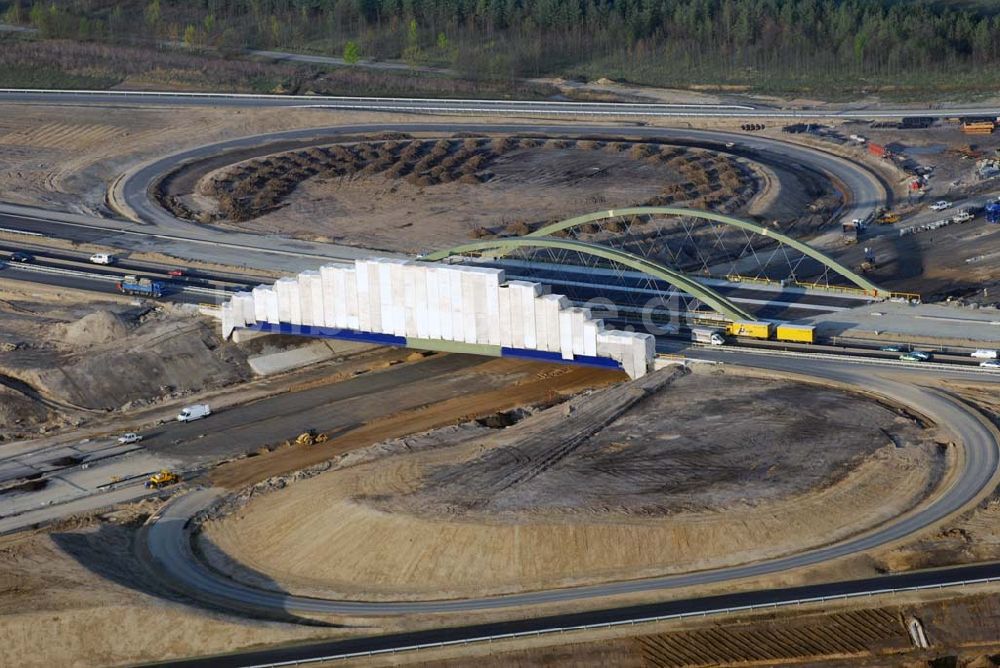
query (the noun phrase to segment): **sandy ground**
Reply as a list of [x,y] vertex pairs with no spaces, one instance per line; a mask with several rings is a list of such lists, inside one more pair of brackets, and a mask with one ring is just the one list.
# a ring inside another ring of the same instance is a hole
[[[549,441],[551,451],[560,450],[557,427],[536,431],[531,422],[561,417],[564,410],[586,421],[587,402],[608,403],[588,396],[523,421],[492,438],[461,435],[457,445],[424,449],[407,447],[400,453],[320,475],[256,499],[230,516],[207,524],[201,542],[217,565],[254,581],[249,568],[290,591],[364,598],[479,595],[690,570],[751,561],[834,540],[886,520],[913,506],[928,493],[944,465],[931,444],[887,411],[835,392],[815,397],[835,412],[823,414],[836,438],[872,443],[871,428],[853,421],[852,413],[891,431],[903,447],[896,447],[883,433],[864,457],[824,462],[807,493],[787,488],[768,499],[767,473],[793,476],[794,465],[777,461],[768,441],[806,449],[806,460],[834,447],[823,443],[823,428],[806,429],[806,442],[791,438],[803,425],[777,426],[789,436],[772,439],[767,429],[754,436],[756,394],[725,408],[726,428],[710,427],[722,414],[709,393],[698,393],[705,378],[693,375],[675,383],[665,394],[682,396],[693,402],[677,416],[677,405],[641,412],[662,419],[657,435],[676,434],[678,439],[656,438],[628,414],[559,462],[537,471],[539,455],[507,441],[516,431]],[[729,494],[725,468],[733,463],[714,443],[746,443],[724,433],[733,423],[745,426],[761,460],[746,469],[763,475],[759,498],[751,492]],[[439,488],[420,494],[443,471],[464,469],[476,484],[466,486],[465,495],[481,499],[447,504],[444,512]],[[505,480],[527,479],[512,505],[509,484],[500,496],[489,496],[490,487],[475,471],[486,461],[515,462]],[[620,469],[622,489],[643,490],[635,499],[616,498],[607,482],[616,469],[607,462],[627,462],[630,452],[660,453],[644,472]],[[563,511],[545,488],[558,483],[595,487],[575,494],[588,502]],[[799,388],[784,396],[779,390],[765,401],[772,416],[814,389]],[[670,486],[683,490],[687,480],[695,508],[684,493],[671,502]],[[721,470],[714,483],[703,469]],[[896,492],[888,502],[883,493],[888,485]],[[491,512],[490,502],[505,503]]]
[[[239,229],[262,233],[280,232],[292,236],[395,251],[420,252],[468,241],[476,227],[500,233],[520,221],[535,224],[601,209],[645,204],[671,192],[671,203],[711,202],[716,207],[736,212],[757,192],[753,170],[741,161],[704,151],[679,149],[644,143],[514,139],[507,142],[512,148],[494,149],[505,141],[484,139],[476,150],[483,165],[475,172],[482,183],[458,182],[463,172],[454,170],[447,182],[413,178],[419,173],[438,173],[451,157],[441,149],[432,155],[435,139],[423,141],[423,152],[408,160],[398,159],[399,149],[387,150],[377,161],[383,171],[360,169],[371,160],[353,154],[351,172],[337,175],[344,162],[332,162],[333,172],[316,162],[322,154],[314,148],[250,160],[209,174],[207,180],[221,179],[238,170],[258,170],[261,162],[289,160],[288,171],[310,170],[301,174],[299,183],[276,210],[238,225]],[[177,193],[196,212],[200,203],[214,212],[213,198]],[[741,183],[736,191],[718,181],[719,172],[740,176],[725,183]],[[365,156],[380,156],[382,143],[371,143],[376,152],[365,151]],[[450,154],[461,152],[462,141],[451,141]],[[403,177],[393,175],[392,165],[404,166]]]
[[298,128],[331,126],[340,123],[375,123],[401,121],[411,117],[392,114],[344,113],[327,110],[275,108],[271,109],[235,109],[202,107],[102,106],[34,105],[7,103],[0,106],[0,200],[18,204],[40,206],[85,213],[109,213],[105,201],[108,186],[123,173],[142,162],[188,148],[238,137]]
[[[898,571],[995,560],[1000,559],[1000,487],[977,506],[941,528],[935,533],[912,543],[879,555],[880,566],[885,570]],[[949,383],[949,389],[966,401],[979,408],[996,426],[1000,428],[1000,400],[994,388],[972,385]]]
[[126,664],[227,651],[257,643],[284,642],[337,635],[336,629],[237,619],[157,597],[155,587],[146,581],[141,565],[128,557],[136,523],[156,506],[149,502],[113,515],[114,521],[82,520],[47,533],[24,533],[0,539],[0,664],[11,666],[90,666]]

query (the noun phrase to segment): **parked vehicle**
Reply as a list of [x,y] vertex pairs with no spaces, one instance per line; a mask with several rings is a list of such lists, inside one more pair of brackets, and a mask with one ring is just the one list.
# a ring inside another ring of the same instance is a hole
[[930,205],[929,209],[936,211],[941,211],[947,209],[951,207],[950,201],[940,200]]
[[96,253],[91,255],[89,259],[91,263],[103,265],[109,265],[115,263],[115,256],[105,253]]
[[713,345],[721,345],[725,344],[725,337],[721,331],[713,328],[699,327],[695,327],[691,329],[691,338],[692,342]]
[[974,358],[987,359],[998,359],[998,351],[994,350],[984,349],[978,349],[969,355]]
[[996,360],[988,360],[980,363],[980,367],[984,368],[993,369],[1000,369],[1000,361]]
[[163,284],[145,277],[139,278],[134,275],[126,275],[117,285],[118,290],[124,294],[158,298],[162,296],[163,292]]
[[182,422],[187,422],[203,418],[208,416],[212,413],[208,404],[196,404],[182,408],[176,419]]
[[967,211],[962,211],[952,217],[952,223],[964,223],[974,219],[974,215]]
[[14,262],[25,263],[29,263],[33,262],[35,258],[31,254],[21,251],[16,251],[9,256],[9,261]]
[[131,444],[136,443],[142,440],[142,436],[136,433],[132,432],[127,432],[118,437],[118,443],[123,444]]

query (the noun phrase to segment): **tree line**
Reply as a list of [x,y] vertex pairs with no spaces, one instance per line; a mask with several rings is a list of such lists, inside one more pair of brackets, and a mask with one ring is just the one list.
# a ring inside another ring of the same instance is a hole
[[1000,60],[1000,15],[946,2],[887,0],[146,0],[66,0],[62,2],[11,0],[3,4],[7,21],[36,27],[43,36],[124,42],[175,42],[222,49],[265,48],[316,52],[358,59],[403,59],[414,64],[447,66],[473,78],[500,80],[549,75],[613,76],[640,83],[675,85],[692,83],[766,85],[771,82],[805,82],[828,79],[859,84],[926,77],[990,75]]

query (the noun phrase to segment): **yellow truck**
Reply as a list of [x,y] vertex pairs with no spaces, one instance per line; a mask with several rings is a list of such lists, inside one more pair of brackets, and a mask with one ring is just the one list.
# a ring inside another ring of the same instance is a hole
[[767,322],[745,322],[737,321],[729,324],[727,328],[727,334],[732,336],[745,337],[760,339],[770,339],[772,328],[772,324]]
[[813,326],[784,324],[779,324],[776,328],[775,339],[783,341],[809,343],[811,344],[815,342],[815,329]]

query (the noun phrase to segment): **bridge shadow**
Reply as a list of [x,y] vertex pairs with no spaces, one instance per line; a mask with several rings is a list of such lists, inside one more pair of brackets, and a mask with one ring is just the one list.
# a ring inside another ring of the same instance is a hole
[[[155,573],[148,557],[140,545],[141,527],[138,523],[126,524],[102,523],[96,531],[58,532],[49,535],[58,548],[90,572],[107,581],[161,601],[182,604],[215,614],[223,613],[246,618],[329,628],[344,628],[344,625],[336,624],[298,616],[288,612],[253,612],[247,609],[211,604],[193,598],[164,585]],[[257,582],[266,583],[268,590],[287,595],[275,582],[264,575],[247,569],[250,576]]]

